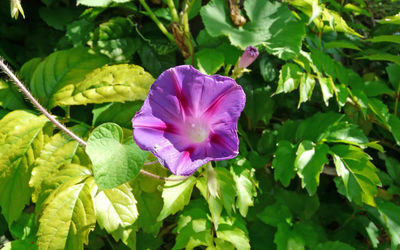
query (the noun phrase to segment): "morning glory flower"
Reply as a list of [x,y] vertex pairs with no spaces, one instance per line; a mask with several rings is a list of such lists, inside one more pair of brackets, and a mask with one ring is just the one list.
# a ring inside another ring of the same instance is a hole
[[241,68],[246,68],[253,63],[258,56],[259,54],[258,49],[252,46],[248,46],[245,50],[241,57],[239,61],[238,67]]
[[161,74],[151,87],[148,96],[139,112],[132,118],[134,140],[141,149],[152,152],[163,166],[167,168],[175,175],[189,176],[207,162],[234,158],[238,153],[237,121],[245,104],[245,95],[241,87],[231,78],[218,75],[207,76],[187,64],[168,69]]

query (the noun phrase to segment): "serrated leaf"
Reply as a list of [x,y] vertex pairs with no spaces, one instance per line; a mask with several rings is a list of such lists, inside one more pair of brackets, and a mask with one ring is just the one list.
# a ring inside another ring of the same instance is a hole
[[106,65],[101,68],[97,69],[86,75],[85,79],[78,83],[74,83],[67,85],[56,93],[54,98],[56,105],[85,105],[91,103],[120,102],[140,100],[144,100],[154,79],[150,74],[144,71],[142,67],[135,65],[122,64],[110,66]]
[[43,211],[42,215],[39,220],[38,238],[37,243],[39,249],[83,249],[83,244],[88,244],[88,234],[94,228],[96,221],[92,198],[90,192],[90,188],[86,182],[81,182],[86,178],[77,178],[68,183],[59,187],[54,193],[54,195],[50,196],[46,202],[46,206]]
[[157,219],[159,221],[163,220],[168,216],[177,212],[183,209],[185,205],[189,203],[193,188],[196,181],[194,177],[191,176],[183,181],[177,183],[176,181],[166,181],[162,192],[162,196],[164,203],[163,207]]
[[289,142],[290,141],[282,140],[278,142],[278,146],[274,155],[274,159],[272,162],[272,167],[274,170],[274,179],[281,182],[283,186],[287,187],[290,183],[291,179],[295,177],[296,173],[294,169],[294,164],[296,156],[296,147]]
[[314,78],[311,76],[307,74],[303,74],[300,81],[299,88],[300,97],[299,101],[298,108],[300,107],[301,103],[308,101],[310,98],[311,100],[312,93],[316,82]]
[[94,201],[94,205],[96,213],[97,222],[98,222],[101,228],[105,228],[108,233],[112,233],[120,228],[125,228],[132,225],[136,220],[138,216],[138,212],[136,206],[136,201],[134,197],[132,192],[132,188],[127,184],[123,184],[115,188],[101,191],[95,196]]
[[377,186],[382,185],[377,174],[377,169],[370,161],[370,157],[359,148],[349,145],[336,145],[331,148],[337,173],[341,178],[344,185],[346,195],[349,200],[359,204],[363,202],[374,207],[375,204],[374,197],[377,193]]
[[[200,12],[203,22],[208,33],[214,37],[224,35],[228,37],[232,45],[239,47],[243,49],[250,45],[255,46],[264,43],[269,51],[273,54],[285,60],[293,57],[299,53],[302,38],[304,35],[304,24],[296,19],[285,5],[275,2],[250,0],[244,2],[244,8],[249,19],[243,27],[235,27],[232,23],[229,16],[227,2],[223,0],[214,0],[203,6]],[[286,39],[289,34],[291,38],[290,42]],[[282,46],[284,44],[287,46]]]
[[328,102],[331,97],[333,97],[334,91],[334,84],[332,80],[332,78],[328,78],[320,77],[318,79],[323,97],[324,102],[327,107],[329,103],[330,102]]
[[393,202],[387,201],[380,199],[376,199],[376,203],[378,210],[381,215],[381,216],[389,231],[389,233],[391,237],[393,249],[397,248],[400,243],[400,207],[396,206]]
[[295,168],[297,171],[297,173],[302,180],[302,187],[307,189],[308,193],[311,195],[315,194],[316,191],[319,184],[319,177],[324,165],[328,162],[327,155],[329,148],[326,144],[319,144],[315,145],[310,141],[305,140],[300,143],[297,152],[296,151],[297,156],[295,162]]
[[122,143],[123,135],[122,128],[113,123],[106,123],[93,130],[89,137],[86,148],[86,152],[89,156],[93,165],[93,171],[96,182],[100,189],[108,189],[116,187],[133,179],[139,172],[143,164],[147,157],[147,152],[140,149],[135,143],[131,137],[123,142]]
[[52,137],[48,143],[44,146],[34,164],[31,177],[28,185],[34,189],[32,196],[33,203],[37,201],[40,194],[43,191],[41,186],[43,181],[44,181],[50,177],[59,170],[59,168],[66,164],[70,163],[79,145],[78,143],[67,135],[61,132]]
[[76,48],[58,51],[51,54],[43,61],[38,65],[33,74],[30,84],[31,90],[34,96],[45,106],[49,108],[56,106],[57,101],[61,96],[53,96],[61,89],[68,85],[73,86],[83,80],[86,74],[90,72],[94,69],[102,66],[108,62],[108,61],[105,57],[96,55],[90,54],[87,49],[80,47],[82,48]]
[[226,224],[220,224],[220,225],[216,233],[218,238],[223,240],[229,242],[237,248],[235,249],[247,250],[245,249],[250,249],[250,245],[249,240],[245,232],[243,231],[239,228],[235,226]]
[[229,216],[232,214],[232,210],[234,207],[235,199],[236,195],[235,184],[232,174],[226,169],[225,168],[217,167],[216,169],[215,167],[217,181],[220,187],[220,191],[219,196],[221,199],[223,203],[223,205]]
[[299,67],[295,64],[291,63],[286,63],[282,68],[279,75],[279,79],[277,88],[274,94],[284,93],[288,93],[298,88],[299,85],[301,80],[302,74],[302,72]]
[[14,110],[19,109],[27,109],[27,107],[22,96],[14,86],[10,82],[6,82],[0,79],[0,106],[6,109]]
[[17,110],[9,113],[0,120],[0,154],[0,205],[2,209],[2,213],[8,222],[11,223],[19,217],[25,205],[29,202],[32,192],[28,184],[31,175],[31,171],[35,157],[37,157],[43,145],[43,135],[41,132],[48,120],[43,116],[37,116],[28,112]]
[[[210,165],[211,171],[207,168],[206,175],[207,173],[207,178],[201,177],[196,179],[196,186],[208,204],[212,219],[215,229],[218,229],[218,227],[222,211],[223,211],[223,203],[220,197],[220,187],[218,182],[216,178],[215,170]],[[215,188],[216,194],[214,195],[210,193],[214,192],[210,190]],[[211,172],[211,177],[210,175]]]
[[240,166],[231,167],[231,171],[235,184],[237,192],[237,196],[236,205],[239,209],[240,214],[244,217],[248,216],[247,215],[248,209],[250,206],[254,206],[254,199],[257,195],[254,171],[250,171],[250,170]]

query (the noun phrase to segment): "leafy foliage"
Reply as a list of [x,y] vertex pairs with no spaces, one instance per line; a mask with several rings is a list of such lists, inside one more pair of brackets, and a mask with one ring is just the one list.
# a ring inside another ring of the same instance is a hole
[[[400,161],[398,156],[400,151],[400,64],[399,49],[400,1],[373,0],[342,1],[326,0],[255,0],[233,1],[218,0],[202,1],[55,0],[29,1],[12,0],[0,2],[0,55],[17,73],[33,96],[70,130],[88,142],[85,147],[56,128],[24,98],[12,81],[1,75],[0,86],[0,249],[289,249],[398,249],[400,245]],[[238,124],[240,146],[237,158],[206,164],[190,177],[178,181],[150,154],[141,150],[132,139],[131,119],[142,105],[154,80],[167,68],[189,63],[204,73],[234,77],[246,92],[246,105]],[[246,46],[256,46],[261,54],[247,69],[238,69],[238,63]]]

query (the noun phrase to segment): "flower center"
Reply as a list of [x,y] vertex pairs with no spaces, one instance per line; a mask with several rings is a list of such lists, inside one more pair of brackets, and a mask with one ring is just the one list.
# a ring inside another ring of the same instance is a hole
[[209,127],[207,124],[200,120],[196,119],[188,119],[185,124],[184,127],[184,132],[187,137],[192,141],[196,143],[198,143],[202,142],[208,138],[209,134]]

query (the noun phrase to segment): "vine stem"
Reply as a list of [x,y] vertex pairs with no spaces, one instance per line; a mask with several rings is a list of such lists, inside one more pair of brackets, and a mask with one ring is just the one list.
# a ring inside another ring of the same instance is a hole
[[[86,147],[88,143],[75,134],[56,119],[37,101],[25,86],[12,71],[4,62],[4,58],[0,57],[0,67],[13,81],[17,86],[35,107],[53,123],[57,127],[62,131],[78,142],[81,146]],[[186,176],[175,178],[164,177],[156,175],[142,169],[139,171],[144,175],[157,179],[171,181],[181,181],[189,177]],[[158,162],[148,162],[143,165],[152,165]]]

